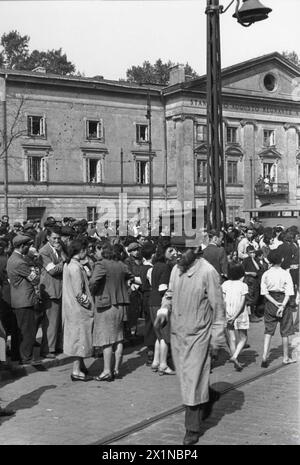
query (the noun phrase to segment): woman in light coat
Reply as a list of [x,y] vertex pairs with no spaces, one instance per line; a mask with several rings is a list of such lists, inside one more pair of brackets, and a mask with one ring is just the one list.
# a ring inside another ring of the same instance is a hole
[[64,337],[64,353],[75,358],[73,365],[73,370],[71,376],[72,381],[88,381],[93,378],[88,376],[84,361],[84,357],[90,357],[92,353],[92,330],[94,313],[93,300],[90,293],[86,272],[80,261],[86,257],[87,253],[87,241],[80,239],[76,239],[71,242],[68,249],[69,262],[64,266],[63,275],[62,308],[63,329]]
[[197,443],[200,435],[201,409],[209,400],[209,384],[211,356],[210,349],[214,351],[225,343],[225,308],[222,295],[219,276],[215,268],[204,259],[200,257],[200,252],[188,249],[183,255],[180,261],[172,270],[168,289],[164,296],[154,324],[159,330],[170,318],[172,353],[176,371],[179,377],[183,402],[185,406],[185,419],[186,433],[183,444],[189,445]]

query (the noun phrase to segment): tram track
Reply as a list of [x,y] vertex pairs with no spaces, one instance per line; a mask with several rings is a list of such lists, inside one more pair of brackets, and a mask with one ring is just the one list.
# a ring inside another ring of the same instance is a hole
[[[184,405],[180,405],[162,412],[154,416],[145,419],[133,425],[115,432],[102,438],[98,441],[92,443],[91,445],[109,445],[144,429],[151,425],[171,416],[175,414],[178,414],[184,411]],[[220,396],[220,397],[225,395],[229,392],[233,390],[274,373],[279,370],[284,369],[287,365],[282,364],[278,364],[272,368],[267,369],[261,372],[248,377],[242,379],[233,383],[229,387],[219,390],[218,390],[216,385],[214,385],[214,390],[216,390]]]

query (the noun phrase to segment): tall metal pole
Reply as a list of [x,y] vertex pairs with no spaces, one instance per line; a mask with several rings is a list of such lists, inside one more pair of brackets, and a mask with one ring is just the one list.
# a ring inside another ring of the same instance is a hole
[[4,212],[8,217],[8,160],[7,137],[7,114],[6,91],[6,74],[5,77],[0,79],[0,100],[2,105],[3,121],[3,150],[2,155],[3,153],[4,169]]
[[149,234],[151,237],[152,219],[152,210],[153,190],[153,184],[152,177],[153,179],[152,166],[152,133],[151,112],[151,105],[150,90],[149,88],[147,95],[147,112],[146,117],[149,121],[148,126],[149,151]]
[[8,160],[7,139],[7,109],[6,100],[5,100],[1,103],[3,103],[3,134],[4,156],[4,212],[8,217]]
[[221,9],[219,5],[219,0],[207,0],[207,6],[206,10],[207,18],[207,129],[208,151],[207,155],[208,167],[207,200],[207,229],[215,229],[219,230],[225,225],[226,221],[225,188],[224,171],[223,127],[222,114],[222,101],[221,64],[220,41],[220,22],[219,18]]
[[123,196],[124,186],[123,169],[123,150],[121,147],[120,158],[120,165],[121,183],[121,213],[120,218],[121,222],[121,226],[123,229]]

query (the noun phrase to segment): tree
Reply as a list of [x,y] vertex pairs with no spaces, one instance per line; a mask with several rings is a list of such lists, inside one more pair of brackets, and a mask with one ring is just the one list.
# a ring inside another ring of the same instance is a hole
[[67,58],[66,54],[62,54],[62,48],[55,50],[48,50],[47,52],[35,50],[31,53],[27,60],[26,59],[25,65],[22,69],[32,70],[40,66],[45,68],[47,72],[63,75],[69,74],[73,74],[75,71],[75,67]]
[[[144,84],[150,83],[155,84],[162,84],[166,85],[169,80],[169,68],[176,64],[170,61],[163,63],[161,59],[158,59],[153,65],[148,61],[144,61],[141,66],[133,66],[126,71],[127,80],[130,82],[134,82]],[[198,77],[198,75],[191,67],[187,62],[185,68],[186,78],[191,79]]]
[[1,64],[7,68],[14,69],[22,69],[22,67],[26,61],[29,55],[28,45],[30,38],[28,35],[22,36],[16,31],[12,31],[7,34],[4,33],[1,37],[1,45],[3,49],[1,53]]
[[3,34],[1,37],[1,45],[3,49],[0,53],[0,66],[3,66],[9,69],[28,70],[32,70],[37,67],[44,67],[46,71],[61,75],[72,74],[75,72],[75,67],[72,62],[68,61],[67,55],[62,53],[62,49],[44,51],[34,50],[30,53],[28,45],[30,38],[28,35],[22,36],[16,31],[12,31],[7,34]]
[[290,52],[286,51],[283,51],[282,54],[283,56],[297,66],[300,67],[300,60],[298,54],[294,51]]

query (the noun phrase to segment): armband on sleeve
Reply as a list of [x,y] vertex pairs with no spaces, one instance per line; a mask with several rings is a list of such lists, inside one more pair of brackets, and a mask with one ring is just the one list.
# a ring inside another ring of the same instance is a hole
[[50,262],[45,268],[47,272],[48,272],[55,268],[56,265],[52,262]]

